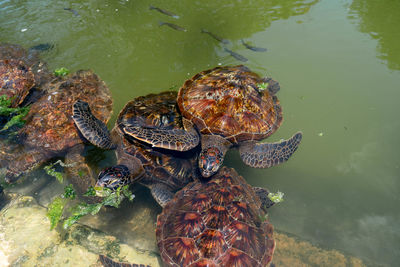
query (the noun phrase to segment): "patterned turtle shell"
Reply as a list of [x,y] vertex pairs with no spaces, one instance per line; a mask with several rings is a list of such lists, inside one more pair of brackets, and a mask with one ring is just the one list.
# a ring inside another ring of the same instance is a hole
[[260,200],[253,190],[235,170],[224,167],[207,182],[195,182],[188,185],[176,194],[174,198],[166,206],[158,217],[156,234],[158,245],[162,259],[166,266],[265,266],[271,261],[275,246],[273,235],[273,227],[266,220],[261,208]]
[[4,60],[0,60],[0,95],[5,95],[9,98],[11,98],[11,107],[16,107],[21,104],[28,94],[29,94],[30,90],[35,84],[34,75],[29,67],[25,65],[23,61],[11,59]]
[[18,45],[5,43],[0,43],[0,95],[5,95],[11,99],[11,107],[16,107],[22,103],[29,94],[33,87],[39,87],[53,78],[50,72],[48,72],[46,64],[40,61],[37,53],[30,52]]
[[[108,88],[102,80],[95,74],[91,71],[78,71],[78,72],[66,78],[62,78],[56,79],[47,85],[48,94],[42,97],[32,105],[27,116],[25,118],[27,124],[18,132],[24,139],[24,144],[28,146],[36,147],[57,152],[72,147],[78,143],[82,143],[82,139],[79,135],[73,120],[72,115],[71,104],[77,99],[83,99],[89,102],[93,107],[95,115],[102,121],[107,122],[110,117],[112,110],[112,102]],[[95,99],[92,95],[96,95]]]
[[234,144],[242,141],[253,140],[260,140],[269,136],[277,130],[282,122],[282,111],[277,97],[273,95],[279,88],[279,84],[275,81],[269,78],[262,78],[242,65],[231,67],[227,66],[223,67],[219,67],[201,72],[186,81],[180,89],[177,100],[179,108],[183,115],[194,123],[202,134],[217,134],[223,136]]
[[139,182],[149,185],[160,181],[169,186],[172,190],[176,190],[180,189],[192,180],[195,175],[195,168],[194,168],[198,153],[194,151],[181,152],[159,148],[155,148],[127,134],[125,127],[130,125],[135,121],[143,127],[155,129],[163,128],[168,129],[183,129],[182,117],[177,109],[176,102],[177,92],[171,91],[168,91],[157,94],[152,94],[138,97],[126,104],[119,114],[116,124],[116,129],[119,134],[123,136],[122,141],[122,149],[117,149],[117,157],[126,156],[120,153],[125,153],[134,156],[140,160],[148,175]]
[[92,71],[83,70],[64,77],[56,78],[46,84],[44,90],[46,94],[41,96],[38,100],[31,104],[28,114],[24,117],[25,123],[17,132],[17,144],[20,144],[20,151],[15,151],[13,157],[8,161],[6,178],[7,182],[14,182],[20,175],[29,171],[52,158],[64,155],[74,148],[83,147],[84,140],[78,132],[72,118],[72,112],[71,105],[77,99],[83,99],[88,102],[93,106],[94,114],[105,123],[110,119],[112,111],[112,100],[110,92],[108,88],[102,80]]

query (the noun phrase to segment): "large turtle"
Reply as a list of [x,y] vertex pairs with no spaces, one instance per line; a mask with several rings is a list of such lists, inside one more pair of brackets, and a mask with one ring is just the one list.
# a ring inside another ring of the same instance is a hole
[[[180,112],[190,122],[186,124],[186,131],[173,131],[166,129],[158,129],[148,128],[136,123],[126,128],[126,132],[136,138],[157,147],[179,150],[183,151],[197,146],[199,142],[199,133],[201,140],[201,150],[199,158],[199,167],[203,176],[208,177],[217,172],[222,164],[226,151],[233,146],[238,146],[242,160],[249,166],[259,168],[267,168],[287,161],[297,148],[302,138],[302,133],[298,132],[289,139],[274,143],[260,143],[256,142],[269,136],[276,131],[282,122],[282,109],[275,94],[279,89],[279,83],[269,78],[261,78],[255,73],[250,71],[247,67],[241,65],[232,67],[219,67],[201,72],[185,82],[180,89],[177,100]],[[194,129],[198,129],[198,134]]]
[[65,156],[67,163],[75,162],[75,167],[72,169],[73,179],[72,183],[83,190],[89,186],[95,184],[95,180],[91,181],[87,178],[92,176],[87,166],[82,165],[84,159],[81,153],[83,152],[85,139],[82,138],[73,121],[71,105],[78,99],[88,101],[93,106],[93,112],[103,123],[107,123],[111,116],[112,108],[112,99],[109,89],[101,79],[91,71],[83,71],[83,70],[62,78],[56,78],[45,85],[46,94],[33,103],[30,107],[29,114],[23,119],[27,122],[17,133],[17,142],[12,144],[14,150],[12,154],[9,152],[6,165],[7,169],[5,178],[7,182],[14,182],[23,174],[54,157]]
[[[208,181],[197,180],[189,184],[179,191],[167,204],[157,219],[156,238],[164,266],[188,266],[192,267],[217,266],[246,266],[250,267],[265,266],[271,261],[275,246],[275,242],[273,238],[273,227],[266,219],[266,210],[274,203],[267,198],[268,191],[261,188],[252,188],[234,169],[223,167]],[[107,267],[117,267],[140,266],[135,264],[117,263],[101,254],[100,261]]]
[[111,134],[107,131],[107,127],[92,114],[88,104],[80,100],[73,105],[73,117],[77,126],[84,136],[95,145],[104,149],[116,148],[116,154],[119,165],[107,168],[100,173],[97,185],[113,189],[131,183],[140,179],[140,183],[148,187],[156,201],[163,207],[168,199],[172,198],[174,192],[183,187],[197,176],[194,166],[198,155],[198,150],[183,152],[154,148],[149,145],[127,135],[125,129],[127,125],[131,125],[133,120],[139,122],[143,127],[157,129],[182,130],[183,126],[182,118],[177,109],[176,102],[177,92],[167,91],[161,93],[138,97],[127,103],[120,113]]
[[22,104],[26,98],[32,91],[33,87],[40,90],[41,86],[52,78],[51,74],[48,70],[46,64],[39,60],[37,49],[31,49],[27,50],[18,45],[4,43],[0,43],[0,95],[5,95],[11,99],[11,103],[10,107],[16,107]]

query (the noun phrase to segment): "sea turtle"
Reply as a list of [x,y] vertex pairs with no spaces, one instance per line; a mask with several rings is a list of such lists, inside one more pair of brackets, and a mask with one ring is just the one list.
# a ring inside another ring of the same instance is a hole
[[194,168],[198,153],[197,149],[184,152],[154,148],[126,134],[125,127],[135,121],[139,123],[144,127],[156,129],[170,129],[171,131],[183,129],[182,118],[177,109],[176,102],[177,92],[167,91],[161,93],[138,97],[127,103],[118,116],[115,126],[110,134],[104,124],[92,115],[88,104],[80,100],[73,104],[73,117],[77,126],[85,138],[100,148],[107,149],[116,148],[116,154],[119,165],[107,168],[100,173],[97,185],[114,189],[123,185],[129,184],[140,179],[140,183],[148,187],[156,201],[162,206],[166,204],[165,199],[171,198],[176,191],[192,181],[197,174]]
[[[266,199],[267,190],[260,188],[252,188],[233,168],[223,167],[210,180],[199,179],[187,185],[181,190],[167,203],[162,212],[157,218],[156,235],[157,243],[164,266],[188,266],[192,267],[215,266],[266,266],[271,261],[275,246],[275,242],[273,238],[273,226],[268,222],[265,210],[273,204],[269,199],[263,204],[261,198]],[[115,262],[101,254],[100,259],[104,266],[122,267],[135,266],[139,265]]]
[[16,107],[22,104],[26,97],[31,93],[33,88],[40,89],[41,86],[52,78],[51,74],[48,70],[46,64],[39,60],[37,49],[33,49],[27,50],[18,45],[4,43],[0,43],[0,95],[5,95],[12,98],[11,105],[10,107]]
[[173,131],[166,129],[156,129],[144,127],[137,122],[125,128],[126,133],[138,139],[157,147],[180,150],[184,151],[196,147],[201,139],[201,150],[198,161],[199,168],[203,177],[209,177],[216,172],[222,165],[226,151],[233,146],[237,146],[243,161],[249,166],[259,168],[267,168],[287,161],[297,148],[302,138],[302,133],[298,132],[289,139],[274,143],[260,143],[256,142],[269,136],[276,131],[282,122],[282,109],[275,94],[280,88],[278,83],[270,78],[262,78],[242,65],[231,67],[219,67],[201,72],[185,82],[179,91],[177,102],[181,113],[185,120],[186,131]]
[[82,70],[65,77],[59,77],[44,85],[46,93],[31,105],[29,112],[24,119],[26,122],[23,127],[18,130],[16,143],[12,144],[13,146],[18,145],[8,159],[5,180],[10,183],[15,182],[22,174],[31,170],[37,166],[55,157],[64,156],[67,163],[75,162],[75,167],[72,167],[72,171],[75,175],[72,179],[72,183],[83,189],[95,184],[95,180],[91,181],[87,179],[87,175],[92,176],[87,166],[81,165],[85,162],[81,152],[83,152],[85,139],[82,138],[73,121],[71,105],[78,99],[88,101],[93,106],[93,112],[103,123],[107,123],[111,116],[112,108],[112,100],[110,92],[108,88],[105,84],[96,74],[89,70]]

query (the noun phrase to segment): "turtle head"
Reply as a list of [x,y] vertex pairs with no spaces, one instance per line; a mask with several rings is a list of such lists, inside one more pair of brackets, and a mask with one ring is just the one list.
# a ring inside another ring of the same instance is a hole
[[130,172],[128,168],[126,166],[122,165],[118,165],[116,166],[110,167],[105,169],[101,171],[98,177],[98,180],[96,184],[96,187],[105,187],[109,189],[114,190],[118,189],[118,188],[128,184],[130,180],[129,178],[130,176]]
[[209,148],[202,149],[202,150],[199,156],[199,166],[202,176],[207,178],[211,176],[217,172],[222,165],[224,157],[224,153],[216,147],[207,147]]

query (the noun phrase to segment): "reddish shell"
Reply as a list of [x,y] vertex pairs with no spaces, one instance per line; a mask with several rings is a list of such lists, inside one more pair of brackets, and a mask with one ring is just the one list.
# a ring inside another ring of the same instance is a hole
[[25,146],[51,151],[56,153],[72,147],[82,142],[72,118],[72,105],[76,100],[80,99],[89,103],[95,116],[106,124],[111,115],[112,109],[112,101],[109,89],[99,77],[91,71],[78,71],[77,73],[66,78],[62,78],[56,79],[47,85],[47,94],[43,96],[31,106],[29,112],[25,118],[26,122],[24,126],[19,132]]
[[[223,136],[233,143],[249,140],[260,140],[265,138],[275,132],[282,122],[282,112],[277,97],[271,95],[268,89],[262,90],[257,87],[268,80],[259,77],[256,73],[250,71],[247,67],[240,65],[232,67],[219,67],[201,72],[185,82],[181,88],[177,100],[180,110],[184,116],[192,121],[198,128],[202,134],[218,134]],[[276,81],[272,83],[276,86]]]
[[[46,63],[41,61],[37,52],[29,51],[19,45],[4,43],[0,43],[0,95],[6,94],[8,96],[17,96],[12,102],[12,107],[15,107],[22,103],[24,99],[33,88],[38,91],[43,89],[40,87],[55,77],[48,70]],[[14,93],[10,88],[11,87],[18,90]],[[6,88],[2,87],[6,84]]]
[[0,60],[0,95],[5,95],[9,98],[11,98],[11,107],[16,107],[22,103],[25,98],[29,93],[30,89],[34,86],[34,75],[29,67],[25,65],[22,61],[11,59],[4,60]]
[[176,194],[173,200],[168,203],[158,218],[156,236],[162,259],[166,266],[265,266],[271,261],[275,246],[273,235],[273,226],[266,221],[262,221],[263,214],[260,201],[253,190],[235,170],[224,167],[212,179],[204,183],[196,182],[190,184]]

